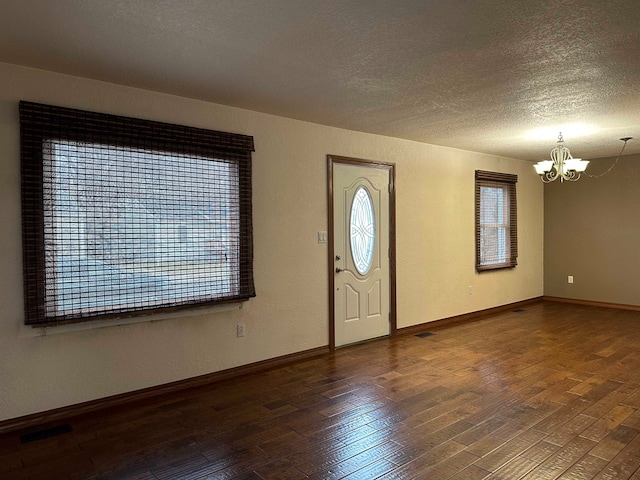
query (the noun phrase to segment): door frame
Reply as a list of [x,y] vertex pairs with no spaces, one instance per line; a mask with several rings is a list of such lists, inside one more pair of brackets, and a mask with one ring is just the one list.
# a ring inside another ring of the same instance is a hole
[[335,259],[334,231],[333,170],[335,164],[343,164],[388,170],[390,183],[389,198],[389,246],[390,250],[389,267],[390,296],[389,313],[390,317],[389,336],[392,337],[396,335],[397,331],[396,292],[396,240],[395,183],[395,164],[387,162],[374,161],[328,154],[327,159],[328,185],[328,268],[329,290],[329,347],[332,351],[336,349],[335,342]]

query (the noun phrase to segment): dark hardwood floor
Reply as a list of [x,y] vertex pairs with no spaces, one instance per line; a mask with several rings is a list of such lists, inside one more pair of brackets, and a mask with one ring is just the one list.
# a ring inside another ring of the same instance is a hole
[[175,479],[446,479],[640,479],[640,312],[544,302],[451,327],[432,330],[432,337],[405,336],[352,346],[318,358],[208,386],[67,420],[74,431],[22,444],[19,432],[0,437],[0,479],[121,479],[152,480]]

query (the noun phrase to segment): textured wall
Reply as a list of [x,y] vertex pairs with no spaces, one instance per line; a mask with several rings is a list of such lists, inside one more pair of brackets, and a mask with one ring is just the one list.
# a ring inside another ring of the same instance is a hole
[[[326,154],[333,154],[397,163],[397,265],[398,327],[403,327],[542,295],[543,188],[527,162],[337,129],[153,92],[0,63],[0,224],[0,393],[0,420],[6,419],[238,366],[328,344],[327,246],[317,244],[317,230],[327,230]],[[252,135],[255,139],[254,190],[255,268],[257,296],[240,309],[112,327],[36,336],[22,324],[22,299],[18,103],[19,99]],[[473,198],[475,168],[519,174],[518,193],[520,245],[519,265],[515,270],[477,274],[474,269]],[[245,322],[247,337],[235,338],[235,324]],[[467,295],[468,286],[473,285],[473,295]]]
[[[544,295],[584,300],[640,306],[640,256],[638,252],[640,237],[640,155],[623,156],[609,173],[599,178],[583,177],[576,182],[553,183],[545,186]],[[593,159],[587,170],[592,176],[601,174],[614,164],[615,158]],[[574,277],[573,285],[566,282],[569,275]]]

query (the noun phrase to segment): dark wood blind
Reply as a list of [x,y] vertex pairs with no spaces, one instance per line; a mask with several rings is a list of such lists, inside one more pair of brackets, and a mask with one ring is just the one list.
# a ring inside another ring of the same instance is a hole
[[253,137],[145,120],[32,103],[22,101],[20,105],[22,201],[25,313],[25,323],[32,325],[55,324],[191,306],[242,301],[254,296],[253,268],[251,154],[254,150]]
[[517,198],[516,191],[517,175],[504,173],[476,170],[475,175],[475,229],[476,251],[476,271],[481,271],[515,267],[517,263],[518,250],[517,245]]

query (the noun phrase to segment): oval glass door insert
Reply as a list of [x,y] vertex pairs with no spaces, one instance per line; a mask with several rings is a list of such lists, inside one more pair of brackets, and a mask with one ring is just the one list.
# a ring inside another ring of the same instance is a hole
[[350,217],[350,240],[352,257],[356,268],[360,275],[365,275],[371,267],[373,259],[375,243],[376,230],[374,208],[372,200],[368,190],[361,185],[356,191],[352,201]]

